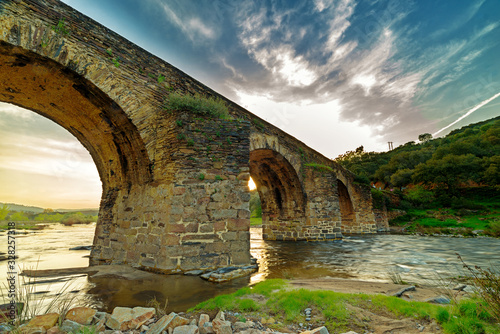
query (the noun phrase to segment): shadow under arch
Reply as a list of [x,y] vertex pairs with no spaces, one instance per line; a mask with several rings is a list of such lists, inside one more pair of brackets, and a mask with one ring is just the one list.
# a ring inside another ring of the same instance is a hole
[[341,223],[342,227],[346,227],[351,226],[355,223],[356,217],[351,197],[345,184],[341,180],[337,179],[337,185],[339,201],[340,212],[341,218]]
[[264,231],[270,222],[279,222],[304,221],[305,217],[306,197],[302,185],[296,172],[292,165],[278,152],[268,149],[257,149],[250,152],[250,174],[256,185],[262,204],[262,214]]
[[111,210],[115,203],[118,191],[130,189],[133,185],[149,183],[152,179],[150,164],[145,145],[137,129],[119,105],[87,79],[55,61],[19,47],[0,41],[0,101],[13,104],[35,112],[55,122],[73,134],[89,152],[98,170],[103,189],[96,232],[104,222],[110,223],[112,219]]

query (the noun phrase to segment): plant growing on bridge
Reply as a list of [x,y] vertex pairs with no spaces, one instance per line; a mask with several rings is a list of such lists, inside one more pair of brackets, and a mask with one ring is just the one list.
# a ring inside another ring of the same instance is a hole
[[306,163],[305,166],[310,167],[311,167],[317,171],[324,172],[333,172],[333,169],[330,167],[326,165],[315,163]]
[[219,98],[201,96],[200,94],[190,95],[183,95],[173,92],[175,93],[170,94],[164,106],[167,111],[188,111],[198,115],[208,116],[223,119],[228,119],[229,115],[227,106],[223,100]]
[[158,83],[160,84],[165,81],[165,76],[164,76],[160,74],[157,79]]
[[58,22],[55,26],[51,26],[51,29],[57,33],[57,34],[64,35],[69,35],[70,33],[70,32],[66,27],[65,19],[63,18],[58,21]]

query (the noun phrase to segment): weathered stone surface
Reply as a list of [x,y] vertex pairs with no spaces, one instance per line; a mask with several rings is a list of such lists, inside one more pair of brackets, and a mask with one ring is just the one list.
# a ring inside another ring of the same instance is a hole
[[402,288],[396,292],[392,294],[392,296],[399,297],[401,297],[405,292],[412,291],[416,291],[416,287],[414,286],[408,286],[410,287],[406,287]]
[[302,332],[301,334],[329,334],[329,333],[326,327],[324,326],[320,327],[319,327],[312,330]]
[[212,326],[216,334],[232,334],[232,329],[231,322],[222,320],[217,318],[212,321]]
[[110,317],[106,322],[106,326],[112,329],[119,330],[124,331],[122,330],[134,329],[138,328],[143,324],[155,314],[155,308],[149,308],[137,307],[133,308],[119,307],[115,307]]
[[198,334],[199,332],[198,326],[194,325],[181,325],[183,326],[178,326],[174,328],[173,333],[174,334]]
[[178,315],[173,312],[168,315],[166,315],[161,318],[155,323],[147,330],[146,334],[161,334],[172,322]]
[[451,301],[448,297],[441,295],[439,296],[430,298],[425,300],[425,302],[433,303],[438,304],[450,304],[451,302]]
[[59,326],[55,325],[57,326],[54,326],[46,331],[46,334],[62,334],[63,332],[59,327]]
[[83,325],[77,322],[67,319],[63,321],[63,322],[60,329],[65,332],[68,333],[72,333],[77,332],[80,328],[84,327]]
[[206,322],[202,325],[204,326],[199,326],[199,330],[201,334],[211,334],[215,333],[214,328],[213,330],[212,322]]
[[78,307],[70,309],[67,313],[66,312],[65,319],[73,321],[83,325],[90,325],[96,312],[96,310],[88,307]]
[[39,327],[43,328],[47,330],[52,327],[56,324],[59,318],[59,314],[57,313],[48,313],[48,314],[36,316],[28,322],[27,327]]
[[210,321],[209,315],[205,314],[200,314],[199,321],[198,320],[198,325],[199,327],[203,327],[205,323],[211,322]]
[[233,325],[234,330],[236,330],[237,331],[246,329],[251,328],[255,325],[253,321],[248,321],[244,322],[235,322]]

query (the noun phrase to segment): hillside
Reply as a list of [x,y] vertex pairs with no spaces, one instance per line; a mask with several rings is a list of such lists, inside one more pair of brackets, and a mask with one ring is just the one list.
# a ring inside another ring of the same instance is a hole
[[397,188],[401,189],[411,184],[423,184],[431,186],[444,188],[452,192],[461,186],[475,184],[495,186],[500,184],[500,116],[486,121],[469,125],[454,131],[442,138],[432,139],[431,134],[423,134],[419,136],[420,142],[409,142],[387,152],[365,152],[362,146],[353,151],[348,152],[336,158],[337,162],[357,175],[360,181],[371,182],[382,188]]
[[[0,207],[7,206],[9,211],[16,212],[34,213],[35,214],[41,213],[45,211],[45,208],[38,207],[34,206],[28,206],[20,204],[10,203],[4,203],[0,202]],[[80,212],[86,215],[97,215],[99,210],[96,208],[90,208],[86,209],[55,209],[52,211],[61,213],[76,212]]]
[[433,139],[430,134],[419,135],[420,143],[411,142],[404,144],[389,152],[365,152],[362,147],[339,156],[336,161],[356,174],[358,182],[371,183],[375,209],[388,209],[391,226],[397,231],[430,234],[459,234],[470,236],[481,234],[500,237],[500,116],[493,119],[467,126],[452,132],[443,138]]

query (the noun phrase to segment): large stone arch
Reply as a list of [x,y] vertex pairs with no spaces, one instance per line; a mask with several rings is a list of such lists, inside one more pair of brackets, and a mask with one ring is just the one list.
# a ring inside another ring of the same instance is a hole
[[17,46],[11,45],[5,42],[0,42],[0,101],[10,103],[30,110],[50,119],[64,128],[76,137],[89,152],[99,172],[103,190],[98,221],[96,229],[96,238],[100,237],[121,216],[117,215],[116,204],[118,197],[126,196],[130,192],[131,188],[146,184],[152,180],[150,164],[145,145],[136,128],[121,108],[113,100],[87,79],[53,60]]

